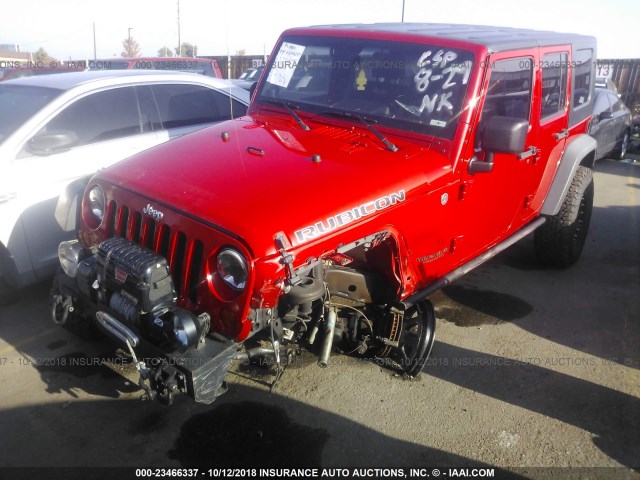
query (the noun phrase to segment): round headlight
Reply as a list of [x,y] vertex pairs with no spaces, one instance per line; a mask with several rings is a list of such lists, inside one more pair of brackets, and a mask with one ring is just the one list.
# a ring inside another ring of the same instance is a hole
[[105,215],[106,207],[105,195],[101,187],[96,185],[90,189],[85,199],[86,204],[84,208],[85,214],[85,221],[91,229],[97,229],[101,225]]
[[58,248],[58,255],[61,266],[65,273],[71,278],[75,278],[80,260],[81,260],[82,247],[78,241],[77,239],[61,242]]
[[227,285],[234,290],[241,291],[246,287],[247,277],[248,275],[246,262],[239,252],[230,248],[225,248],[217,255],[217,270],[220,276]]

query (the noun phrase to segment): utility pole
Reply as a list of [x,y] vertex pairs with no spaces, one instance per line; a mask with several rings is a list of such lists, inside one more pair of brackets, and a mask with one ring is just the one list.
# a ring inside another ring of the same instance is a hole
[[131,30],[134,28],[130,27],[128,29],[128,56],[130,59],[132,55],[131,48]]
[[405,0],[403,0],[402,3],[402,15],[401,22],[404,23],[404,19],[405,5]]
[[182,45],[181,41],[180,22],[180,0],[177,0],[177,15],[178,35],[178,45],[179,43],[178,50],[178,57],[182,57]]

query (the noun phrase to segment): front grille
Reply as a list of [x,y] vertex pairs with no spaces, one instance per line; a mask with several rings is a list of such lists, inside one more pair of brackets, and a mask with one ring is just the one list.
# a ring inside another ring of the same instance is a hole
[[126,205],[118,206],[115,201],[111,201],[109,207],[106,218],[106,231],[110,237],[117,236],[124,238],[152,250],[166,259],[171,270],[175,288],[179,298],[190,301],[194,305],[198,303],[198,289],[201,275],[204,270],[204,245],[201,240],[188,238],[186,234],[177,228],[173,228],[148,216],[144,216],[140,211],[131,211]]
[[[250,259],[250,254],[243,245],[240,239],[204,219],[195,218],[187,211],[182,211],[151,200],[133,192],[104,182],[102,186],[108,206],[104,221],[97,231],[88,233],[87,243],[96,245],[110,237],[121,237],[147,248],[166,259],[170,269],[177,295],[177,305],[196,313],[207,312],[211,317],[211,326],[213,330],[229,338],[244,339],[251,332],[252,324],[248,316],[251,286],[241,293],[216,288],[217,274],[213,255],[225,247],[234,247]],[[150,208],[158,212],[159,220],[145,213]],[[186,195],[183,202],[186,209],[192,200],[198,200]],[[250,268],[249,277],[253,274]]]

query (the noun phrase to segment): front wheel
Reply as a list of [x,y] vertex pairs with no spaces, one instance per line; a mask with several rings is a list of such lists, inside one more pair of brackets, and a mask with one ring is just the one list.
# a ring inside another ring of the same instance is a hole
[[590,222],[593,205],[594,187],[591,169],[580,166],[577,171],[560,210],[556,215],[547,217],[547,221],[535,231],[534,238],[535,251],[538,260],[545,264],[562,268],[568,267],[574,264],[579,258],[585,243]]
[[393,344],[388,342],[376,352],[375,356],[388,361],[387,365],[398,370],[407,376],[413,377],[417,376],[426,364],[434,342],[436,321],[435,312],[432,304],[428,301],[423,301],[409,308],[402,314],[392,311],[387,314],[385,323],[381,324],[380,337],[388,338]]

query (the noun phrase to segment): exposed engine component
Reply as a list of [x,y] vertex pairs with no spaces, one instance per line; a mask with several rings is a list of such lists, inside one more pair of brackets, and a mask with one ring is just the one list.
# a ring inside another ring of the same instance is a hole
[[144,337],[157,347],[166,352],[177,350],[183,352],[190,348],[197,347],[209,330],[210,316],[197,316],[187,310],[175,306],[175,291],[171,275],[166,260],[158,254],[122,238],[115,237],[100,243],[97,254],[79,262],[76,277],[79,289],[90,296],[95,303],[106,307],[126,323],[137,328]]
[[[210,403],[223,391],[223,379],[237,349],[235,344],[225,339],[204,339],[209,334],[211,318],[206,312],[197,315],[175,304],[175,292],[170,271],[163,257],[124,238],[112,238],[99,245],[95,255],[86,250],[80,253],[81,246],[72,242],[64,245],[65,259],[76,259],[77,265],[65,265],[75,276],[57,274],[52,291],[52,318],[55,323],[69,327],[81,334],[78,328],[88,330],[96,326],[124,347],[130,354],[140,375],[139,383],[149,398],[156,398],[165,403],[171,403],[174,394],[181,391],[187,392],[199,402]],[[141,353],[155,359],[153,365],[138,359],[134,348],[138,348]]]
[[[72,324],[99,328],[122,345],[128,351],[139,374],[139,384],[148,397],[169,404],[177,392],[188,392],[197,402],[210,403],[225,391],[224,378],[232,360],[253,361],[268,358],[267,364],[276,366],[275,387],[291,359],[291,354],[304,344],[318,354],[318,366],[330,366],[332,352],[374,359],[409,376],[418,375],[433,345],[435,318],[431,303],[423,302],[405,310],[394,300],[397,296],[396,287],[388,277],[380,272],[367,270],[363,258],[389,254],[389,250],[373,252],[373,242],[357,243],[355,247],[325,259],[318,259],[286,279],[276,309],[265,308],[254,310],[255,336],[257,342],[271,342],[271,349],[260,346],[240,351],[238,344],[221,338],[213,338],[210,333],[211,317],[205,312],[197,314],[176,305],[176,295],[170,270],[165,258],[126,239],[112,238],[100,244],[94,253],[74,243],[61,245],[66,275],[57,276],[52,295],[52,320],[67,327]],[[289,272],[292,256],[283,254],[283,263]]]
[[331,350],[337,350],[346,354],[369,358],[382,359],[385,364],[409,376],[416,376],[424,365],[434,341],[435,317],[432,305],[425,301],[405,311],[392,303],[394,292],[385,277],[379,273],[362,271],[352,268],[331,266],[327,268],[315,268],[308,277],[298,277],[297,284],[281,297],[278,314],[283,323],[282,340],[295,342],[304,341],[311,346],[315,345],[317,334],[323,335],[319,350],[319,365],[325,367],[330,364]]

